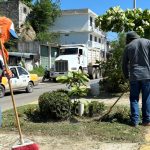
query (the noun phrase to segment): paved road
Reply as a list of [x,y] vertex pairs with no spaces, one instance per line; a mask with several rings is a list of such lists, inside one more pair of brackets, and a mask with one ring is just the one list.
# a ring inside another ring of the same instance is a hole
[[[14,97],[16,104],[16,106],[21,106],[26,104],[31,103],[39,99],[38,98],[38,97],[45,92],[51,91],[59,89],[63,89],[67,87],[63,84],[57,83],[47,81],[43,83],[39,83],[39,85],[34,87],[34,89],[33,93],[27,93],[24,91],[14,92]],[[11,97],[9,93],[8,93],[2,98],[0,98],[0,106],[2,110],[3,111],[8,109],[13,108]],[[92,80],[88,83],[91,84],[96,83],[100,80]]]
[[[22,91],[14,92],[14,97],[16,104],[16,106],[19,106],[27,104],[32,102],[38,99],[39,96],[45,92],[51,91],[53,90],[65,88],[65,85],[59,83],[45,82],[43,83],[39,83],[39,85],[34,87],[34,89],[33,93],[27,93],[24,91]],[[8,93],[2,98],[0,98],[0,104],[2,111],[12,108],[13,108],[11,97],[10,93]]]

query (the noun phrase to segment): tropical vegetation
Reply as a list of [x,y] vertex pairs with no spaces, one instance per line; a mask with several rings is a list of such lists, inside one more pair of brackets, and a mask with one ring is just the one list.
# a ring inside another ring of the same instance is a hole
[[97,17],[96,22],[96,26],[98,27],[102,30],[106,32],[110,31],[119,33],[120,32],[136,31],[139,35],[143,37],[150,38],[150,10],[147,9],[143,10],[141,8],[133,9],[129,9],[125,10],[125,11],[118,6],[116,7],[112,7],[106,11],[106,13]]
[[111,42],[111,51],[108,52],[111,54],[109,58],[108,58],[106,62],[100,62],[100,65],[103,71],[103,80],[100,80],[100,90],[104,90],[104,91],[113,93],[120,92],[124,92],[122,91],[127,90],[128,86],[127,80],[125,80],[124,76],[123,76],[121,64],[122,60],[122,54],[125,47],[125,34],[122,33],[118,34],[118,40],[114,41]]
[[48,32],[49,28],[55,21],[57,17],[61,15],[60,5],[58,1],[54,2],[50,0],[37,0],[33,2],[32,0],[22,0],[27,6],[31,8],[31,11],[27,18],[27,22],[31,25],[36,33],[36,40],[38,40],[44,42],[48,42],[46,41],[53,43],[51,42],[56,42],[58,38],[58,35],[53,33]]

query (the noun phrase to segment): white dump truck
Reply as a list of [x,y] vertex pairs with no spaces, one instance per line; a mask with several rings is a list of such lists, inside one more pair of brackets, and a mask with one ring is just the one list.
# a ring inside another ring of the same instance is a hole
[[67,74],[68,71],[78,71],[80,70],[89,74],[90,77],[94,79],[99,78],[100,78],[101,75],[99,63],[96,63],[96,60],[100,61],[101,58],[99,49],[92,49],[88,48],[84,45],[80,44],[71,44],[67,45],[61,45],[59,50],[57,54],[56,53],[56,57],[54,65],[51,69],[50,73],[50,77],[55,80],[57,76]]

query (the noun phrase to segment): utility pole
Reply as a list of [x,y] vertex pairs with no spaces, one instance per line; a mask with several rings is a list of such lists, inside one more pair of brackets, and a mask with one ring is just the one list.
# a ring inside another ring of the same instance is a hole
[[136,9],[136,0],[133,0],[133,8]]

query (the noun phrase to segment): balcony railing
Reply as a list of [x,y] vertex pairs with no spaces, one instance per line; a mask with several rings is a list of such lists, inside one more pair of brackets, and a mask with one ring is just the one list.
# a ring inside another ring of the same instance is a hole
[[91,48],[91,47],[96,48],[104,49],[104,44],[103,44],[96,42],[92,41],[88,41],[87,44],[87,46]]

